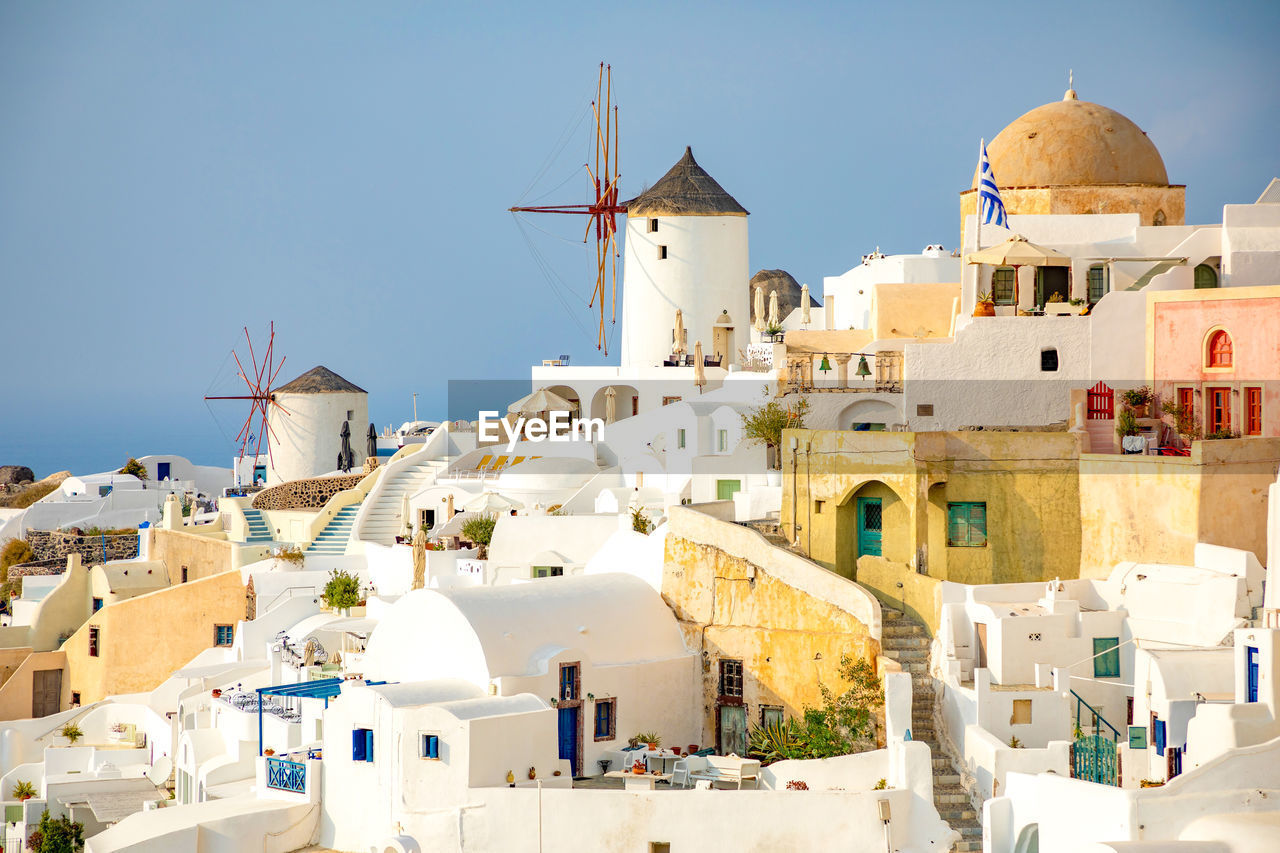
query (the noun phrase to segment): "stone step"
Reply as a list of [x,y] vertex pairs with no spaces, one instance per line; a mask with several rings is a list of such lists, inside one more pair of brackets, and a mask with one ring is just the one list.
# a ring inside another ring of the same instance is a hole
[[884,649],[883,654],[887,658],[901,662],[925,662],[928,657],[928,650],[924,649]]
[[957,824],[971,821],[976,823],[976,812],[970,808],[960,808],[944,807],[938,809],[939,816],[954,828]]
[[935,771],[942,769],[943,770],[951,769],[951,763],[949,759],[944,757],[934,757],[932,760],[932,766]]
[[954,772],[948,773],[934,771],[934,786],[959,786],[961,782],[960,776]]
[[979,838],[978,840],[969,839],[958,842],[953,849],[957,853],[969,853],[972,851],[982,851],[982,842]]

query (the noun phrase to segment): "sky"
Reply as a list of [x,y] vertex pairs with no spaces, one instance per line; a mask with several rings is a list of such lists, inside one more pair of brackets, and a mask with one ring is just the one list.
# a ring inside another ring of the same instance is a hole
[[1252,202],[1280,168],[1280,58],[1270,39],[1280,26],[1280,4],[1164,2],[1042,4],[956,3],[581,3],[73,2],[0,4],[0,293],[4,354],[0,382],[0,463],[84,473],[118,467],[130,456],[175,452],[202,464],[229,465],[248,405],[203,400],[236,387],[230,351],[245,352],[243,326],[259,345],[273,320],[284,381],[322,363],[370,392],[370,416],[381,427],[410,419],[415,392],[423,419],[446,416],[449,380],[528,378],[528,366],[568,352],[576,365],[612,362],[595,349],[595,323],[586,304],[595,280],[580,224],[561,217],[516,219],[512,204],[582,202],[593,123],[588,114],[600,61],[613,65],[624,200],[658,180],[690,144],[701,164],[750,211],[750,268],[785,268],[820,294],[822,276],[844,273],[875,247],[891,254],[959,243],[958,193],[969,185],[979,143],[1031,108],[1062,98],[1071,68],[1079,97],[1117,109],[1147,131],[1164,158],[1172,182],[1187,185],[1188,223],[1220,222],[1223,204]]

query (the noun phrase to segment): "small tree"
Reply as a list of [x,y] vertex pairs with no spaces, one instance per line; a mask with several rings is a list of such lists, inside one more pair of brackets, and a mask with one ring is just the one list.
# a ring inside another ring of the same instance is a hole
[[38,828],[28,835],[28,847],[35,853],[79,853],[84,849],[83,834],[83,825],[77,822],[72,822],[68,817],[52,818],[46,809],[42,814]]
[[339,610],[357,606],[360,600],[360,585],[358,579],[353,575],[341,569],[332,570],[329,579],[322,594],[322,598],[327,606]]
[[802,397],[795,404],[784,407],[778,400],[772,400],[759,407],[741,415],[744,435],[747,440],[753,443],[763,443],[772,454],[770,465],[775,469],[781,469],[781,453],[776,451],[782,446],[782,434],[784,429],[803,429],[805,417],[809,410],[808,400]]
[[125,465],[117,472],[123,474],[131,474],[141,480],[148,480],[147,468],[134,458],[130,457]]
[[497,518],[493,515],[486,514],[472,517],[463,522],[461,533],[463,537],[478,546],[480,559],[487,559],[487,550],[492,538]]

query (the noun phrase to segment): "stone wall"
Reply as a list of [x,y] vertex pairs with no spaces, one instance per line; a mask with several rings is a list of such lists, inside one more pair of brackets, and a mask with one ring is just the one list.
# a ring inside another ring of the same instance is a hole
[[252,508],[260,510],[277,510],[323,508],[332,496],[341,491],[356,487],[366,474],[354,474],[341,476],[312,478],[292,481],[268,488],[260,492],[253,498]]
[[720,659],[742,661],[744,703],[750,725],[761,720],[760,706],[781,706],[790,717],[821,703],[820,684],[841,693],[845,687],[838,674],[842,655],[874,662],[880,653],[880,607],[873,597],[863,588],[790,551],[772,545],[752,529],[709,517],[690,508],[672,507],[661,592],[678,619],[688,647],[702,653],[704,716],[702,744],[715,744]]
[[55,559],[35,561],[9,566],[8,575],[10,579],[23,576],[44,576],[61,574],[65,570],[66,564],[66,559],[53,558]]
[[113,560],[135,559],[138,555],[139,538],[137,533],[109,536],[84,536],[58,531],[45,531],[29,530],[26,537],[38,561],[63,560],[69,553],[78,553],[86,565],[94,565]]

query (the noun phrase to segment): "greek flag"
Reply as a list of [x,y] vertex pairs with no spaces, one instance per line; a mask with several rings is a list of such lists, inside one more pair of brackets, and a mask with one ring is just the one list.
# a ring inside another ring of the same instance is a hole
[[1007,216],[1004,205],[999,193],[988,157],[984,140],[981,144],[979,172],[979,204],[978,213],[981,224],[987,225],[992,224],[1008,228]]

